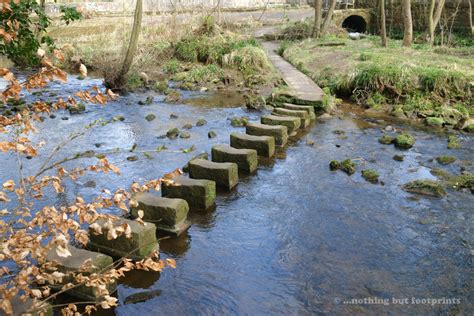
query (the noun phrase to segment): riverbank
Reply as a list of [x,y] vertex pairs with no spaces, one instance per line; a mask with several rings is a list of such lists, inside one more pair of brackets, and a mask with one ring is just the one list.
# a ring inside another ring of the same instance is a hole
[[474,127],[471,117],[474,113],[473,85],[474,79],[474,62],[471,57],[473,48],[433,48],[426,45],[414,45],[412,49],[402,48],[399,41],[391,40],[388,48],[382,48],[379,43],[379,37],[368,36],[358,40],[352,40],[346,37],[329,36],[321,39],[308,39],[292,42],[283,42],[279,52],[292,64],[310,77],[319,85],[327,88],[338,96],[349,97],[370,111],[384,111],[402,119],[422,121],[431,126],[444,127],[453,127],[472,131]]

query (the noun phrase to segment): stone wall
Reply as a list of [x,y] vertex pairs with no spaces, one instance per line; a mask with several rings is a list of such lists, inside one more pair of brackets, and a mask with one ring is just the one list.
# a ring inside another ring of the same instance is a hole
[[[461,0],[460,2],[451,0],[446,0],[446,2],[442,17],[440,22],[446,23],[446,21],[449,21],[448,28],[450,27],[452,21],[451,16],[455,15],[453,26],[453,29],[458,30],[470,31],[469,14],[469,5],[468,0]],[[426,30],[427,26],[427,20],[426,13],[429,7],[429,1],[425,0],[412,0],[412,12],[414,28],[416,30]],[[403,27],[401,4],[401,0],[394,0],[390,6],[390,1],[386,3],[387,27],[390,26],[402,29]],[[377,1],[371,0],[361,0],[355,3],[357,8],[374,8],[377,13]],[[377,24],[377,19],[373,19],[374,24]]]
[[[82,10],[92,12],[99,14],[110,14],[126,12],[132,12],[135,6],[135,1],[129,0],[86,0],[82,1],[72,0],[47,0],[47,11],[50,13],[58,13],[60,5],[70,4],[74,5]],[[173,11],[174,7],[178,10],[182,11],[203,10],[209,10],[217,6],[219,0],[144,0],[144,12],[169,12]],[[225,10],[252,9],[262,8],[267,4],[267,0],[221,0],[221,7]],[[303,4],[307,0],[269,0],[269,6],[279,6],[287,4]]]

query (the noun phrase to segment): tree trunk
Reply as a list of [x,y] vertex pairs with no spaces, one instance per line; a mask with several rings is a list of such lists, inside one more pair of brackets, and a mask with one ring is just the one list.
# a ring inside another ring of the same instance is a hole
[[410,47],[412,43],[413,37],[413,24],[411,10],[411,0],[402,0],[402,10],[404,29],[403,46],[408,47]]
[[129,71],[133,62],[134,56],[137,50],[138,46],[138,42],[141,29],[142,20],[143,12],[143,0],[137,0],[134,15],[133,25],[129,43],[121,69],[118,72],[113,78],[113,79],[107,82],[107,85],[114,89],[123,89],[126,83],[125,76]]
[[320,36],[320,34],[322,15],[322,0],[314,0],[314,4],[315,14],[314,24],[313,28],[312,37],[317,38],[321,37]]
[[435,0],[431,0],[430,4],[430,8],[428,14],[428,35],[427,42],[431,44],[432,45],[434,41],[434,35],[435,31],[434,22],[434,18],[433,18],[435,7]]
[[474,36],[474,27],[473,22],[472,5],[472,1],[470,0],[468,1],[469,7],[469,13],[468,11],[469,16],[471,32],[471,36]]
[[385,5],[385,0],[381,0],[380,3],[380,30],[381,40],[381,44],[383,47],[387,47],[387,41],[386,24]]
[[444,8],[445,0],[439,0],[439,1],[436,7],[436,12],[435,9],[435,4],[436,0],[431,0],[430,7],[430,9],[428,19],[428,43],[433,44],[434,41],[435,31],[440,19],[443,9]]
[[337,0],[331,0],[330,3],[330,5],[327,14],[325,18],[320,32],[321,34],[325,34],[326,33],[328,28],[331,23],[333,14],[337,3]]

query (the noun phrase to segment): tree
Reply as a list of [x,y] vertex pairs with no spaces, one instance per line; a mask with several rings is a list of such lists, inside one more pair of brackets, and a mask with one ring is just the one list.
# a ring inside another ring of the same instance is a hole
[[312,34],[312,37],[317,38],[319,38],[321,33],[321,29],[322,11],[322,0],[314,0],[314,4],[315,16]]
[[[435,31],[441,17],[445,2],[445,0],[439,0],[437,6],[436,5],[436,0],[431,0],[429,13],[428,18],[428,43],[433,44],[434,41]],[[435,9],[435,5],[436,7],[436,12]]]
[[[25,0],[23,1],[0,1],[0,30],[0,36],[8,34],[12,32],[16,36],[4,37],[4,41],[0,41],[0,55],[5,55],[18,66],[36,66],[41,62],[36,53],[41,44],[46,44],[53,49],[54,44],[51,38],[44,35],[47,28],[51,22],[45,14],[43,8],[38,4],[36,0]],[[9,9],[7,10],[2,10],[2,7]],[[15,20],[15,24],[11,23]]]
[[410,47],[412,43],[413,39],[413,25],[411,9],[411,0],[402,0],[402,11],[404,28],[403,45],[403,46],[408,47]]
[[138,47],[138,42],[141,29],[142,20],[143,14],[143,0],[137,0],[134,14],[134,18],[132,30],[129,43],[124,60],[123,61],[121,69],[110,79],[106,79],[106,85],[111,88],[120,90],[124,88],[126,81],[126,76],[130,69],[133,62],[134,56]]
[[468,11],[470,25],[471,31],[471,36],[474,36],[474,28],[473,19],[472,8],[472,4],[471,0],[468,1],[469,7],[469,13]]
[[381,40],[381,44],[383,47],[387,47],[387,41],[386,24],[385,5],[385,0],[380,0],[380,30]]
[[323,23],[321,30],[321,34],[322,34],[326,33],[328,28],[331,23],[333,14],[337,3],[337,0],[331,0],[329,8],[326,16]]

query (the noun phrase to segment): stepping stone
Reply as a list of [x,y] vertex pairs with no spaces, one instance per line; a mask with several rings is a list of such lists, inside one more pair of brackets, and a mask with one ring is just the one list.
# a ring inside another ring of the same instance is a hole
[[298,117],[284,116],[268,115],[265,115],[261,116],[261,122],[262,124],[271,125],[282,125],[287,127],[288,129],[288,134],[290,134],[297,130],[301,125],[301,121]]
[[[64,257],[58,256],[54,248],[49,251],[46,256],[46,260],[50,262],[56,262],[58,271],[66,274],[73,271],[78,271],[85,275],[96,273],[102,270],[111,268],[113,263],[113,258],[107,255],[78,248],[69,245],[68,248],[72,256]],[[66,292],[66,293],[77,298],[87,300],[97,300],[100,296],[96,289],[82,285],[71,289]],[[60,284],[52,285],[53,289],[58,290],[64,285],[73,281],[72,276],[66,276]],[[115,282],[112,282],[107,285],[107,288],[111,294],[116,290],[116,286]]]
[[[42,316],[53,316],[53,308],[51,304],[44,302],[39,305],[37,301],[34,300],[29,297],[26,298],[26,300],[20,298],[20,294],[18,294],[9,300],[10,302],[15,316],[23,315]],[[8,316],[4,311],[0,309],[0,316]],[[32,313],[30,310],[35,307],[35,311]]]
[[191,178],[198,179],[204,179],[211,180],[215,182],[217,186],[220,186],[230,190],[237,185],[238,181],[238,165],[234,163],[226,162],[214,162],[202,159],[196,159],[189,162],[189,173]]
[[252,149],[256,150],[258,155],[264,157],[268,158],[273,156],[275,152],[275,141],[274,137],[268,136],[256,136],[238,133],[231,133],[230,138],[230,145],[235,148],[240,149]]
[[170,198],[180,198],[187,201],[191,209],[206,210],[215,204],[216,190],[216,184],[214,181],[202,179],[191,179],[184,176],[175,177],[173,184],[163,184],[162,189],[162,196]]
[[283,108],[290,110],[301,110],[306,111],[309,115],[311,120],[315,120],[316,116],[315,114],[314,107],[313,106],[303,105],[297,105],[288,103],[284,103],[283,106]]
[[273,110],[273,114],[280,116],[291,116],[300,118],[301,122],[301,128],[305,128],[309,126],[311,120],[309,115],[308,112],[301,110],[290,110],[282,108],[276,108]]
[[257,151],[253,149],[237,149],[227,145],[217,145],[212,147],[212,161],[217,162],[229,162],[236,163],[239,169],[246,172],[253,173],[257,168],[258,162],[258,158]]
[[281,125],[269,125],[254,123],[249,123],[246,127],[246,133],[250,135],[261,136],[271,136],[275,138],[275,144],[281,146],[285,145],[287,143],[288,135],[288,127]]
[[185,200],[181,199],[164,198],[150,193],[139,193],[132,198],[138,202],[138,206],[132,207],[131,212],[132,218],[138,218],[138,210],[142,210],[144,214],[142,219],[147,222],[154,223],[157,229],[158,230],[175,235],[179,235],[190,227],[190,223],[187,221],[187,217],[189,210],[188,204]]
[[[109,229],[105,228],[102,228],[102,234],[96,235],[92,229],[89,229],[90,241],[87,247],[91,250],[100,252],[115,257],[126,257],[135,260],[140,260],[149,255],[154,251],[159,249],[158,243],[156,237],[156,228],[154,224],[145,222],[144,225],[136,221],[121,218],[113,222],[113,227],[115,227],[126,224],[130,226],[132,237],[127,239],[124,235],[119,236],[118,238],[109,240],[107,236]],[[106,222],[105,218],[97,221],[98,224],[102,226]]]

